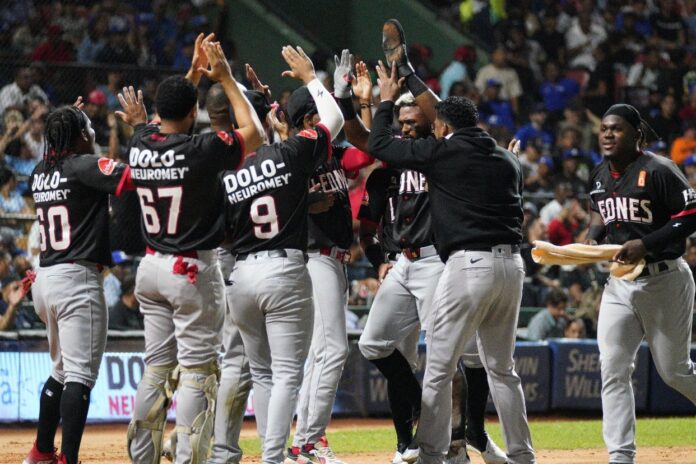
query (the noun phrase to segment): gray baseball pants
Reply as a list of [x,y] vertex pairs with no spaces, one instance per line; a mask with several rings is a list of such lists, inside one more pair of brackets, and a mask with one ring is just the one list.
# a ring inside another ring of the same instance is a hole
[[650,275],[631,282],[617,279],[610,279],[603,293],[598,322],[598,341],[600,353],[602,384],[603,432],[611,463],[634,463],[636,454],[635,433],[635,405],[631,377],[638,348],[644,338],[648,343],[656,369],[664,381],[696,404],[696,367],[690,357],[690,348],[695,287],[690,269],[684,260],[680,259],[664,261],[669,267],[668,271],[657,272],[657,264],[648,264]]
[[421,413],[416,438],[421,448],[420,459],[423,464],[443,463],[450,443],[452,399],[452,380],[467,341],[475,334],[482,362],[489,378],[491,392],[507,446],[509,462],[513,464],[530,464],[536,462],[526,415],[526,409],[520,379],[514,369],[513,352],[524,277],[524,263],[519,253],[512,253],[510,245],[497,245],[492,252],[459,251],[450,255],[438,284],[433,305],[431,329],[426,332],[427,353],[422,398]]
[[96,264],[84,263],[61,264],[39,268],[36,280],[32,287],[33,298],[37,314],[46,325],[52,368],[51,376],[60,383],[77,382],[92,388],[96,381],[106,342],[108,314],[103,292],[102,277]]
[[311,280],[305,264],[304,255],[300,250],[286,250],[288,258],[271,257],[265,252],[252,253],[244,261],[237,261],[232,276],[232,284],[226,288],[226,297],[231,310],[232,319],[238,326],[249,361],[254,388],[254,404],[259,435],[262,439],[262,463],[267,464],[281,464],[284,459],[284,447],[289,435],[297,398],[303,375],[303,367],[310,346],[313,315]]
[[[220,328],[223,323],[224,311],[222,296],[223,281],[215,251],[198,251],[198,258],[184,258],[185,262],[198,267],[197,282],[192,284],[186,275],[173,274],[173,268],[177,256],[159,253],[144,256],[137,271],[135,294],[140,304],[140,310],[144,317],[145,333],[145,366],[164,367],[174,367],[178,364],[183,368],[192,369],[207,368],[217,362],[220,345]],[[188,434],[179,431],[190,427],[197,416],[207,408],[208,402],[203,391],[191,385],[205,381],[207,374],[192,372],[183,372],[179,380],[176,417],[177,435],[176,464],[191,462],[192,451]],[[134,411],[134,420],[146,421],[148,413],[156,400],[160,397],[167,375],[159,371],[156,381],[139,383]],[[149,430],[142,429],[137,431],[130,447],[134,462],[152,462],[155,450]]]
[[[216,404],[214,435],[213,445],[208,463],[213,464],[238,464],[242,457],[242,451],[239,445],[239,439],[248,397],[251,387],[251,375],[249,367],[249,361],[244,352],[244,348],[239,330],[232,320],[230,303],[226,300],[226,311],[222,339],[223,354],[221,364],[221,375]],[[235,258],[228,252],[219,248],[218,255],[222,272],[225,279],[229,279],[235,264]]]
[[367,322],[359,341],[360,352],[369,360],[380,359],[390,355],[400,342],[413,335],[419,324],[422,329],[427,331],[432,307],[433,296],[444,265],[437,255],[413,261],[400,254],[398,261],[390,270],[380,287],[370,310]]
[[347,309],[347,280],[344,264],[336,259],[316,253],[308,253],[309,257],[307,267],[313,283],[314,321],[311,343],[298,403],[296,431],[293,441],[293,446],[301,446],[308,443],[316,443],[323,436],[330,421],[336,393],[343,369],[349,353],[349,348],[346,330],[345,313]]

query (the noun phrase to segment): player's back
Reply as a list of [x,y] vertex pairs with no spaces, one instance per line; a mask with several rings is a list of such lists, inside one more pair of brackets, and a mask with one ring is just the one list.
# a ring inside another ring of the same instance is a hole
[[53,163],[48,163],[42,160],[35,168],[30,178],[32,193],[40,226],[41,248],[40,262],[42,267],[79,261],[87,261],[100,264],[111,264],[109,247],[108,200],[109,194],[119,195],[128,182],[127,166],[108,159],[89,154],[68,156]]
[[327,159],[330,149],[328,131],[320,126],[316,131],[304,131],[282,143],[260,147],[256,153],[247,157],[239,169],[222,173],[222,184],[225,191],[231,247],[233,254],[241,254],[264,250],[285,249],[306,250],[308,225],[307,214],[308,181],[317,167]]
[[243,140],[238,133],[222,131],[192,136],[185,134],[165,134],[159,132],[159,127],[154,125],[142,125],[137,127],[131,143],[129,158],[133,181],[136,186],[142,212],[141,224],[147,245],[157,251],[168,253],[196,250],[209,250],[219,245],[224,235],[224,220],[221,185],[216,181],[221,170],[237,168],[243,155]]

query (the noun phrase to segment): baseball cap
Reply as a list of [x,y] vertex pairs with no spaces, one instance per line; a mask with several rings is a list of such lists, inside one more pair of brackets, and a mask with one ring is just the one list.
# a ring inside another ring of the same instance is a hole
[[696,154],[692,154],[685,159],[683,163],[684,167],[696,165]]
[[132,257],[131,257],[121,250],[115,250],[113,251],[112,252],[112,260],[114,264],[120,264],[124,263],[131,262],[133,261]]
[[106,104],[106,95],[101,90],[95,89],[90,92],[88,96],[88,103],[91,103],[97,105],[102,105]]
[[546,165],[549,169],[553,169],[554,167],[554,163],[552,158],[548,156],[543,156],[539,159],[539,163],[542,164]]
[[529,212],[535,216],[538,216],[538,209],[536,205],[530,201],[526,201],[523,206],[523,210]]
[[262,92],[251,90],[245,90],[244,94],[247,99],[251,104],[260,120],[263,121],[271,109],[271,106],[267,102]]
[[582,157],[582,153],[579,149],[575,148],[570,149],[564,150],[562,156],[563,160],[574,158]]
[[490,79],[486,80],[486,87],[495,86],[502,86],[502,82],[494,78],[488,78]]
[[546,113],[547,111],[543,103],[537,103],[531,108],[530,113],[530,114],[539,113]]
[[309,91],[306,86],[302,86],[294,91],[289,97],[287,110],[290,120],[294,127],[301,128],[304,116],[316,114],[317,110],[316,105]]

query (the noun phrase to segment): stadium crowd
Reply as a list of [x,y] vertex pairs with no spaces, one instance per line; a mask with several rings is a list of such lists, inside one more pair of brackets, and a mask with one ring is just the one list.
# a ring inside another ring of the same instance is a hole
[[[454,94],[468,97],[478,105],[481,125],[505,148],[513,137],[521,141],[521,161],[525,177],[525,214],[523,255],[528,266],[522,306],[544,307],[529,324],[528,337],[532,340],[560,336],[592,337],[595,333],[601,290],[609,272],[599,266],[541,266],[531,261],[531,243],[539,238],[560,245],[581,241],[589,219],[588,182],[590,172],[601,159],[596,148],[600,116],[613,102],[624,101],[640,109],[655,132],[649,150],[671,158],[684,169],[690,182],[696,187],[696,0],[576,0],[464,1],[432,0],[444,18],[474,37],[479,46],[463,45],[455,49],[451,62],[443,69],[432,69],[432,49],[413,41],[408,52],[419,76],[443,98]],[[77,95],[84,95],[85,109],[92,121],[100,154],[125,160],[130,133],[114,116],[117,94],[125,83],[141,86],[149,109],[152,105],[156,84],[162,76],[189,68],[196,33],[202,30],[224,31],[226,1],[66,1],[13,0],[0,7],[0,62],[9,63],[0,74],[0,283],[0,330],[35,328],[41,322],[29,311],[18,310],[21,279],[38,264],[39,234],[26,179],[44,152],[44,119],[50,107],[73,102]],[[139,233],[137,196],[130,194],[111,201],[114,268],[106,272],[105,287],[111,314],[110,329],[139,329],[143,326],[133,294],[133,270],[145,248]],[[372,268],[362,255],[356,238],[349,267],[351,305],[369,305],[378,285]],[[351,182],[351,203],[356,214],[369,168]],[[70,66],[91,70],[78,83],[64,79]],[[687,261],[696,275],[696,240],[687,247]],[[198,130],[209,130],[205,110],[199,111]],[[273,89],[282,110],[290,92]],[[234,73],[244,82],[244,70],[235,59]],[[234,57],[234,43],[223,41],[223,47]],[[136,74],[136,67],[154,71]],[[331,71],[328,59],[323,70]],[[350,324],[359,327],[357,317]],[[314,60],[319,71],[323,64]]]

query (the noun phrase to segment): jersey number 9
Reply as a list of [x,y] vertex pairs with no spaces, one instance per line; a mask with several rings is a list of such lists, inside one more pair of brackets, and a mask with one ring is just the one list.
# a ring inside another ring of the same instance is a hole
[[274,198],[271,196],[263,196],[253,201],[250,208],[250,216],[254,226],[254,235],[260,239],[269,239],[275,236],[279,233],[279,229],[278,218]]

